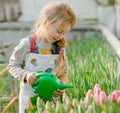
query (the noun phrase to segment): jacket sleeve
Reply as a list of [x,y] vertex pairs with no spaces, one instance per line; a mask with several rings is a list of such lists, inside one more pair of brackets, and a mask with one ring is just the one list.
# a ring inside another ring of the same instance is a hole
[[7,68],[10,74],[15,78],[21,81],[24,81],[24,78],[27,73],[29,73],[27,70],[23,69],[23,67],[22,66],[26,56],[26,54],[30,53],[29,52],[29,48],[30,44],[28,43],[30,43],[28,38],[23,38],[25,39],[22,39],[20,43],[15,47],[11,56],[9,60],[9,64],[8,64]]

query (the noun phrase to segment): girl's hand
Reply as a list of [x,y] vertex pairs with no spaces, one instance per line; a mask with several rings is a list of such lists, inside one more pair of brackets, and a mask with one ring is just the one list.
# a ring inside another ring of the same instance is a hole
[[59,91],[55,91],[53,95],[55,97],[62,96],[64,92],[64,90],[57,90]]
[[27,74],[25,78],[27,82],[27,83],[32,84],[38,79],[35,77],[35,72],[31,72]]
[[27,104],[27,105],[26,109],[29,110],[33,109],[33,106],[31,102],[30,103],[30,99]]

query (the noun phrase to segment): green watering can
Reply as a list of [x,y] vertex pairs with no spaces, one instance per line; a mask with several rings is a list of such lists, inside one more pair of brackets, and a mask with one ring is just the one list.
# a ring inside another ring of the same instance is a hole
[[[40,72],[40,73],[35,74],[36,78],[38,78],[38,79],[32,86],[33,92],[39,96],[40,98],[41,99],[46,102],[47,100],[51,100],[53,95],[54,91],[61,90],[68,88],[72,88],[74,87],[68,84],[65,84],[61,83],[59,79],[58,80],[57,76],[51,73],[44,72]],[[36,102],[36,98],[38,97],[33,96],[35,97],[31,97],[31,101],[33,105],[37,103],[34,102]]]

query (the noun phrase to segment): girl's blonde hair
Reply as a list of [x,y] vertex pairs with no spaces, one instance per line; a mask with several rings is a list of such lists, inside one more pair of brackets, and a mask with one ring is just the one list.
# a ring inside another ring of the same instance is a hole
[[42,26],[41,32],[42,34],[45,28],[45,25],[48,24],[54,24],[55,27],[59,26],[61,23],[66,21],[70,22],[71,26],[71,27],[75,24],[76,18],[75,14],[72,9],[67,3],[61,2],[51,2],[47,4],[42,10],[39,17],[37,22],[36,22],[34,27],[33,28],[32,32],[34,33],[35,32],[39,29],[40,26]]
[[[32,33],[38,32],[37,31],[39,28],[39,37],[41,37],[41,42],[45,36],[46,33],[45,28],[46,30],[46,25],[48,25],[52,24],[53,28],[53,29],[58,27],[62,22],[69,22],[71,26],[71,27],[75,24],[76,20],[76,17],[74,12],[70,6],[66,3],[62,2],[51,2],[49,3],[43,8],[37,21],[35,24],[35,26],[33,28]],[[62,39],[54,43],[58,46],[58,47],[63,48],[67,46],[67,43],[64,37]]]

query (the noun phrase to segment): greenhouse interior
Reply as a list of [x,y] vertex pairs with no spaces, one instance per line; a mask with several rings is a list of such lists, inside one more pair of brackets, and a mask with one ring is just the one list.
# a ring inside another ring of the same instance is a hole
[[0,113],[120,113],[120,0],[43,0],[45,1],[37,0],[0,0]]

